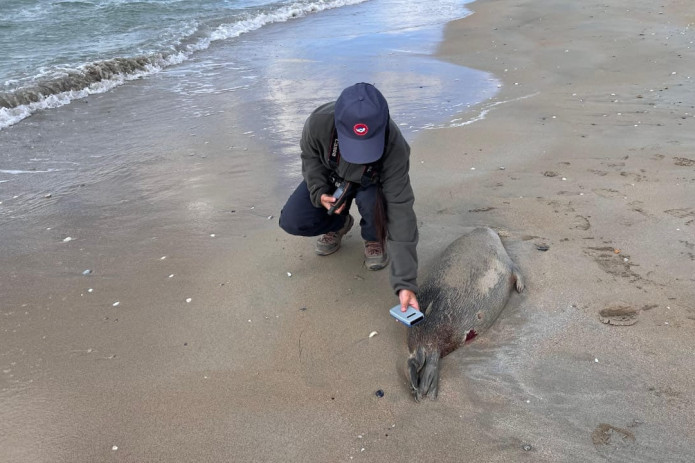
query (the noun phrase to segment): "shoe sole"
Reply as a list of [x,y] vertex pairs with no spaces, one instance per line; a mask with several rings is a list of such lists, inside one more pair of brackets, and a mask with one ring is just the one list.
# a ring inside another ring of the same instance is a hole
[[380,270],[388,266],[390,262],[390,256],[386,256],[388,257],[384,263],[380,263],[368,264],[365,260],[364,262],[364,266],[369,270],[375,271]]
[[315,249],[315,251],[316,255],[321,256],[327,256],[332,254],[336,252],[340,249],[340,246],[339,246],[334,249],[329,251],[321,251],[317,249]]

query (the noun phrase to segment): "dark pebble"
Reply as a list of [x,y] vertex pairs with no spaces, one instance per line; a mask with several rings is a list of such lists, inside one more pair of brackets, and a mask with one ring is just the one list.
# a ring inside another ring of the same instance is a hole
[[549,245],[545,244],[541,244],[536,246],[537,250],[545,252],[546,251],[550,249]]
[[380,398],[384,396],[384,391],[380,389],[375,392],[376,396]]

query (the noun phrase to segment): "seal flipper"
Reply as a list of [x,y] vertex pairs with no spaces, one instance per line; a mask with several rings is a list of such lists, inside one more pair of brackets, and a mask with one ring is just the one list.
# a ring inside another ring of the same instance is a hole
[[420,401],[420,397],[418,389],[419,383],[419,374],[425,362],[426,357],[423,347],[419,347],[410,357],[407,362],[407,375],[410,381],[411,391],[416,401]]
[[520,293],[525,289],[525,286],[523,278],[519,269],[516,265],[513,265],[512,269],[512,273],[515,283],[515,287],[517,292]]
[[429,396],[433,399],[437,399],[439,376],[439,368],[440,352],[437,350],[427,354],[424,366],[419,375],[418,396],[420,397]]
[[418,392],[418,372],[421,367],[418,363],[416,358],[409,358],[407,364],[408,370],[408,374],[410,382],[411,391],[416,401],[419,401],[420,398]]

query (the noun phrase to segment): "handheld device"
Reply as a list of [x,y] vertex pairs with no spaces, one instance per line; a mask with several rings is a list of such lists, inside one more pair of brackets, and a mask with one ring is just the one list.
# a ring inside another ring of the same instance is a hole
[[390,314],[400,322],[409,327],[416,325],[424,320],[424,314],[411,306],[407,308],[406,312],[402,312],[400,304],[390,309]]
[[338,186],[338,187],[333,194],[334,199],[337,199],[328,211],[328,214],[331,215],[335,212],[335,210],[341,207],[342,205],[348,198],[351,193],[352,187],[352,183],[347,181],[342,181]]

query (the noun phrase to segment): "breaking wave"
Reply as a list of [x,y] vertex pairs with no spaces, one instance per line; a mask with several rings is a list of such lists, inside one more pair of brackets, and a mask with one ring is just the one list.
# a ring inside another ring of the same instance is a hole
[[122,57],[93,62],[70,69],[58,69],[49,76],[38,77],[32,82],[6,92],[0,92],[0,130],[17,123],[39,110],[59,107],[92,94],[104,93],[128,81],[144,77],[160,71],[164,68],[184,62],[197,52],[208,48],[212,42],[233,38],[258,29],[268,24],[282,22],[330,9],[362,3],[368,0],[317,0],[309,3],[296,3],[289,5],[280,5],[270,10],[257,10],[231,22],[223,23],[211,28],[201,26],[178,45],[169,51],[133,57]]

